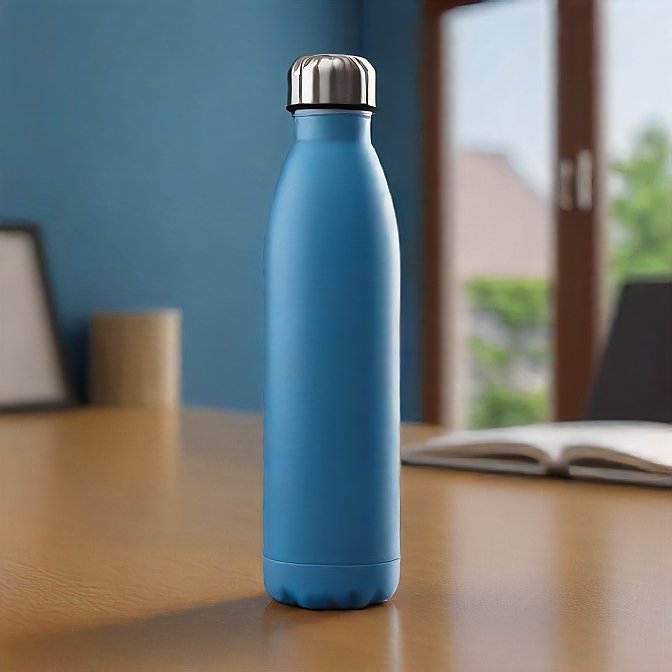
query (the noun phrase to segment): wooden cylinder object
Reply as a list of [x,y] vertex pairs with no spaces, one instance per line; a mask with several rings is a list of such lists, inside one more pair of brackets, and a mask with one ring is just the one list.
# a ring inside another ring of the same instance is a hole
[[140,312],[100,312],[93,315],[91,326],[90,370],[91,403],[101,405],[151,407],[174,407],[180,404],[181,368],[181,312],[175,309]]

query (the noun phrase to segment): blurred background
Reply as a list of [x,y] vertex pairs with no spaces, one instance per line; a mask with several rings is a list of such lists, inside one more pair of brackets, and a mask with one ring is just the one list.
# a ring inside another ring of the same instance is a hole
[[[452,259],[457,296],[453,306],[456,336],[455,375],[451,392],[455,424],[467,427],[485,427],[541,421],[553,418],[554,286],[556,282],[556,207],[572,210],[577,204],[560,204],[559,182],[585,179],[603,201],[596,226],[602,228],[597,272],[602,275],[598,341],[602,341],[624,282],[672,272],[672,88],[664,83],[664,63],[672,63],[672,3],[665,0],[606,0],[596,3],[592,35],[586,36],[572,9],[551,0],[506,0],[459,7],[443,13],[440,22],[443,73],[449,95],[441,129],[452,143],[443,165],[452,197],[446,208],[452,215]],[[563,164],[556,157],[560,121],[572,122],[558,109],[563,105],[582,105],[581,98],[590,95],[598,102],[594,121],[594,147],[581,147],[578,160]],[[593,91],[586,93],[572,63],[562,63],[557,43],[558,11],[566,12],[564,29],[572,49],[591,38],[594,61],[576,65],[591,73]],[[572,98],[560,101],[555,83],[561,65]],[[588,160],[586,176],[580,174],[581,151]],[[598,175],[594,154],[599,151],[602,168]],[[570,250],[579,265],[580,252]]]
[[373,123],[374,142],[390,183],[398,219],[402,257],[402,417],[407,420],[425,419],[455,427],[485,427],[581,416],[619,292],[625,280],[672,274],[672,88],[667,80],[672,59],[672,1],[656,0],[495,0],[474,3],[449,0],[0,0],[0,216],[36,221],[40,225],[57,314],[80,398],[86,401],[89,320],[94,311],[174,307],[182,310],[182,401],[187,404],[259,411],[263,401],[263,248],[265,227],[275,182],[292,140],[292,122],[285,109],[286,71],[296,55],[323,52],[352,53],[366,56],[377,70],[379,108]]

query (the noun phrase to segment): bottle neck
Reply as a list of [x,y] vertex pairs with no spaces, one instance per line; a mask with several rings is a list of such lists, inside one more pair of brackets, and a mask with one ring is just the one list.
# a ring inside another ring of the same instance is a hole
[[370,143],[371,139],[370,130],[372,113],[367,111],[327,109],[306,109],[294,111],[293,115],[295,124],[295,137],[296,141],[320,140],[357,141]]

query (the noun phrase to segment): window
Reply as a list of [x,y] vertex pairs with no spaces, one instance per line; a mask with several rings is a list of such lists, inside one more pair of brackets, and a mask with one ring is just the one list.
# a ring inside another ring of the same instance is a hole
[[471,0],[426,0],[426,273],[424,397],[425,419],[454,427],[507,425],[550,418],[564,420],[582,418],[604,327],[606,220],[611,204],[605,201],[607,167],[601,145],[601,0]]
[[554,148],[551,103],[553,95],[553,27],[554,3],[544,0],[510,0],[462,6],[444,14],[440,21],[444,79],[450,107],[443,115],[443,134],[451,139],[443,156],[442,168],[447,185],[443,212],[451,252],[445,263],[451,267],[444,296],[452,292],[452,357],[455,363],[446,398],[455,427],[477,428],[530,423],[547,419],[550,411],[550,359],[552,355],[550,291],[554,269],[552,152]]
[[607,185],[608,206],[607,217],[609,252],[608,268],[610,283],[607,300],[612,303],[624,281],[672,273],[672,87],[666,80],[666,72],[672,62],[672,3],[658,0],[605,0],[603,7],[604,134],[608,174]]

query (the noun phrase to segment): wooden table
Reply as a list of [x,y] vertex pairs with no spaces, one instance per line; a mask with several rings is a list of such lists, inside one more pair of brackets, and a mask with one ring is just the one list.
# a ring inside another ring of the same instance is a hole
[[[289,670],[293,672],[378,670],[535,671],[672,671],[672,503],[669,492],[633,487],[462,473],[420,468],[402,468],[402,579],[392,602],[359,612],[313,612],[277,605],[264,595],[260,574],[261,425],[258,416],[202,411],[83,410],[0,418],[0,668],[4,672],[76,670]],[[431,427],[406,426],[406,439],[430,435]]]

